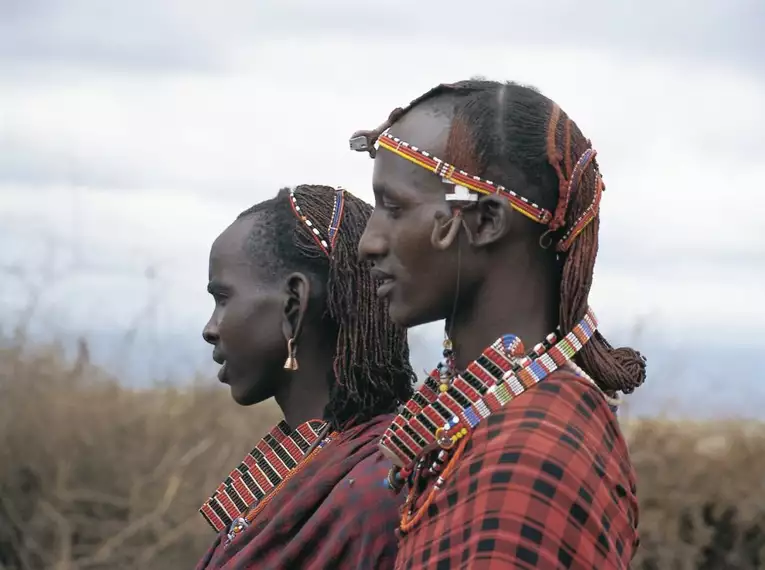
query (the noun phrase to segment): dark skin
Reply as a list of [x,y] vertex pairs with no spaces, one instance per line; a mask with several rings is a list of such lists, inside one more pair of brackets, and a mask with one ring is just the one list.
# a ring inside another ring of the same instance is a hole
[[[463,369],[491,343],[503,334],[511,333],[520,336],[528,350],[554,330],[558,321],[559,269],[553,253],[543,250],[539,244],[541,230],[498,197],[486,196],[464,211],[464,224],[444,251],[436,250],[430,242],[434,223],[444,224],[453,215],[444,195],[453,191],[453,186],[445,184],[434,174],[382,148],[376,154],[373,179],[375,207],[359,246],[360,256],[374,265],[376,277],[391,279],[377,291],[390,300],[390,316],[396,323],[409,327],[444,319],[453,344],[458,368]],[[391,134],[470,172],[475,166],[468,156],[453,158],[446,152],[452,121],[450,111],[423,105],[412,110],[390,129]],[[510,172],[493,178],[530,195],[534,195],[520,172]],[[448,229],[444,227],[439,235],[445,236]]]
[[[321,328],[321,319],[312,313],[312,283],[308,276],[299,272],[280,277],[267,274],[266,270],[254,265],[245,244],[253,224],[258,222],[257,215],[237,220],[216,239],[210,253],[208,291],[215,299],[215,308],[203,332],[203,338],[213,346],[213,360],[222,365],[218,379],[230,386],[232,396],[239,405],[252,405],[274,397],[289,425],[293,428],[308,420],[320,418],[329,399],[329,386],[326,379],[331,371],[334,354],[334,338]],[[283,369],[288,354],[287,341],[295,337],[300,368],[295,371]]]

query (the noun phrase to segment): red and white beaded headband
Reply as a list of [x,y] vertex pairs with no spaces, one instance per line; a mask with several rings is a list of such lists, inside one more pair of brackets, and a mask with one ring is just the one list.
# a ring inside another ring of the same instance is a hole
[[[502,196],[509,202],[512,208],[535,222],[549,226],[553,232],[563,225],[563,220],[570,196],[574,193],[584,171],[592,162],[596,154],[595,150],[591,148],[587,149],[578,160],[567,186],[559,199],[559,203],[554,214],[508,188],[477,176],[472,175],[390,134],[386,131],[380,134],[377,140],[379,146],[439,176],[444,183],[454,185],[454,191],[446,195],[446,200],[458,206],[478,201],[478,194]],[[576,237],[597,216],[603,186],[601,176],[597,173],[596,191],[593,202],[557,243],[556,250],[562,252],[568,250]]]
[[338,235],[344,211],[345,195],[345,190],[341,187],[336,187],[335,200],[329,226],[326,231],[326,236],[321,233],[315,223],[305,216],[297,201],[294,187],[290,191],[289,198],[293,211],[298,219],[307,227],[311,236],[324,253],[329,257],[335,245]]
[[[407,107],[395,109],[384,124],[372,131],[357,131],[349,140],[351,150],[369,153],[373,159],[376,154],[375,143],[389,151],[440,176],[443,182],[455,186],[454,191],[446,195],[446,200],[452,203],[455,208],[478,201],[478,194],[490,195],[495,194],[506,198],[513,209],[536,222],[550,227],[545,236],[560,229],[565,223],[565,215],[569,200],[576,189],[585,170],[592,162],[596,154],[594,149],[588,148],[579,159],[566,186],[562,189],[555,212],[550,212],[513,191],[493,182],[470,174],[408,143],[389,134],[388,128],[416,104],[440,92],[452,90],[455,86],[451,84],[441,84],[411,102]],[[575,239],[588,224],[598,215],[601,196],[604,187],[601,176],[596,168],[596,190],[592,203],[558,241],[555,249],[560,252],[567,251]]]

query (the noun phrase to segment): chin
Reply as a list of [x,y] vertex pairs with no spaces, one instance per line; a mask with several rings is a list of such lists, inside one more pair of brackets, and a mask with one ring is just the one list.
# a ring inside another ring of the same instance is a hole
[[262,402],[272,397],[272,394],[268,393],[257,386],[247,385],[243,386],[232,382],[231,389],[231,395],[233,400],[238,404],[242,406],[251,406]]
[[418,310],[414,307],[400,302],[391,301],[388,310],[390,319],[397,325],[408,329],[431,322],[439,320],[442,317],[431,318],[426,312]]

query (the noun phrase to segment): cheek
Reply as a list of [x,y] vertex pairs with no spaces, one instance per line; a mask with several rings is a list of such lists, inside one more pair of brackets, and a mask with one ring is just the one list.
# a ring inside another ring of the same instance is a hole
[[243,300],[229,303],[225,308],[220,320],[219,327],[221,341],[229,348],[242,353],[240,357],[248,354],[270,349],[281,335],[281,322],[272,304],[261,299]]
[[399,222],[391,238],[391,247],[396,257],[411,278],[415,278],[423,272],[428,271],[435,253],[431,244],[431,237],[433,221],[431,216],[419,212],[419,215],[411,215]]

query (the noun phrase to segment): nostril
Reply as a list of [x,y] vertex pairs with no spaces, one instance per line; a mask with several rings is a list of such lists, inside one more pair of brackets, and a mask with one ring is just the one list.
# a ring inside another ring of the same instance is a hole
[[203,331],[202,336],[205,341],[210,344],[214,345],[218,342],[218,337],[217,333],[209,328],[205,328]]

